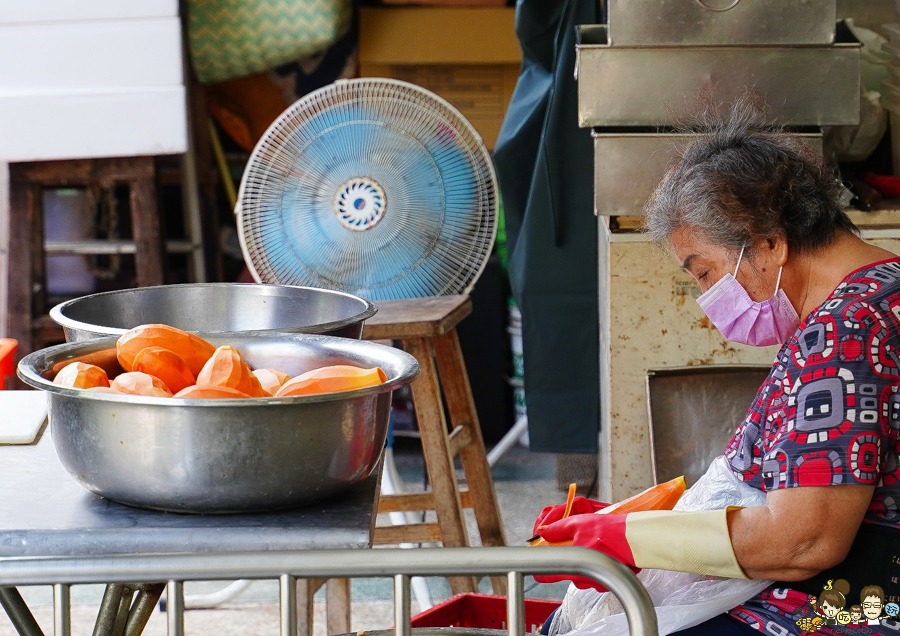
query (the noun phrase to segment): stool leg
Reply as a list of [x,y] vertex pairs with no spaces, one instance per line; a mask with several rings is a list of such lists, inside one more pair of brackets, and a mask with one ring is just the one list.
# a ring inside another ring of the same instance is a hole
[[130,183],[130,208],[134,240],[136,248],[135,259],[138,286],[151,286],[164,284],[163,249],[155,184],[153,180],[141,179]]
[[351,632],[351,610],[350,579],[329,579],[326,584],[326,628],[328,634],[345,634]]
[[[460,450],[460,458],[465,474],[483,546],[505,546],[505,541],[499,507],[489,465],[487,461],[483,438],[456,329],[452,329],[447,333],[434,339],[435,355],[452,425],[465,427],[469,430],[471,442]],[[492,577],[492,584],[495,594],[505,594],[506,582],[504,576]]]
[[324,579],[305,579],[299,578],[296,580],[297,624],[297,636],[312,636],[313,632],[314,606],[314,595],[318,588],[324,583]]
[[[448,434],[434,359],[429,341],[425,339],[412,339],[403,341],[404,348],[419,361],[421,369],[420,377],[412,383],[411,388],[422,444],[426,467],[433,491],[438,524],[441,530],[442,544],[446,547],[463,547],[468,545],[466,530],[455,472],[449,444]],[[473,577],[454,577],[449,580],[453,594],[478,591]]]

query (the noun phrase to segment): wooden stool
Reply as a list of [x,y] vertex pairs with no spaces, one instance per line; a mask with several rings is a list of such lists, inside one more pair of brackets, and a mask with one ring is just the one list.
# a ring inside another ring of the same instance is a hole
[[[381,496],[378,513],[436,510],[437,522],[375,528],[375,545],[406,543],[440,542],[446,547],[469,546],[463,512],[463,508],[473,508],[483,546],[504,546],[505,542],[500,514],[482,435],[455,326],[472,311],[472,303],[467,295],[377,302],[378,312],[364,324],[363,337],[368,340],[395,340],[420,362],[421,374],[411,387],[427,472],[432,488],[430,493]],[[452,593],[477,592],[477,583],[473,577],[459,577],[450,579]],[[460,458],[469,488],[460,490],[454,467],[454,458],[457,454]],[[494,593],[506,594],[505,577],[491,577]],[[441,395],[442,387],[453,429],[448,431]]]
[[[55,336],[61,338],[63,330],[50,323],[46,315],[44,228],[42,204],[42,192],[44,188],[86,187],[96,184],[122,184],[128,186],[133,239],[133,246],[122,251],[134,253],[138,286],[163,285],[163,248],[157,202],[154,160],[151,156],[125,158],[76,160],[18,163],[10,165],[10,207],[8,311],[8,334],[19,342],[17,361]],[[103,241],[85,241],[89,244]]]

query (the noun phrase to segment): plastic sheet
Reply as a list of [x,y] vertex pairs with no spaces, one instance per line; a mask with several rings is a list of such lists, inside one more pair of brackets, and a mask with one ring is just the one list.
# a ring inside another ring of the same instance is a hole
[[[643,570],[638,575],[651,597],[656,608],[660,634],[664,635],[699,624],[752,598],[771,585],[772,581],[728,579],[688,573],[659,570]],[[556,614],[550,628],[550,635],[570,633],[610,636],[628,635],[627,621],[620,605],[612,594],[600,593],[593,589],[580,590],[571,584],[560,609]],[[674,509],[688,511],[714,510],[732,506],[752,507],[765,504],[765,493],[749,486],[736,478],[723,457],[719,456],[712,463],[707,471],[681,498]]]

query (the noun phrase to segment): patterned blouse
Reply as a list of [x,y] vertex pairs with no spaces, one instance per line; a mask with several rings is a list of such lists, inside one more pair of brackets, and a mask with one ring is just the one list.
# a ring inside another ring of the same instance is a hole
[[[724,451],[734,473],[747,484],[764,491],[792,487],[854,484],[876,486],[864,522],[900,528],[900,312],[900,258],[868,265],[848,275],[821,306],[815,310],[782,347],[749,412]],[[773,636],[805,633],[796,623],[811,613],[807,595],[793,590],[770,589],[731,612],[733,616]],[[900,624],[885,619],[880,626],[868,628],[825,627],[818,633],[900,633]]]

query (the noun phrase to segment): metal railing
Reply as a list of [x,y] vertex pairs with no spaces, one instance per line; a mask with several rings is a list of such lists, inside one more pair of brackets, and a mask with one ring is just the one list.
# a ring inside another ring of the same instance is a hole
[[395,636],[410,636],[410,576],[507,575],[508,581],[507,625],[510,636],[525,636],[523,574],[568,574],[584,576],[602,584],[617,597],[624,609],[632,636],[658,636],[656,616],[650,597],[630,569],[609,556],[593,550],[568,547],[495,547],[477,548],[338,550],[220,554],[137,555],[96,558],[0,558],[0,588],[22,585],[55,585],[54,633],[58,636],[70,635],[68,599],[70,585],[103,583],[135,585],[135,581],[167,581],[167,616],[169,636],[184,636],[183,581],[235,579],[280,579],[280,636],[297,636],[297,578],[316,578],[394,577]]

